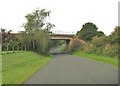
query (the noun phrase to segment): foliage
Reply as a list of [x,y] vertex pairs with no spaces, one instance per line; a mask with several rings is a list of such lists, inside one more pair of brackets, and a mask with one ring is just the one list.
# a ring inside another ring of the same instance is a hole
[[83,39],[83,40],[88,42],[92,40],[93,37],[97,35],[98,32],[97,31],[98,27],[94,24],[90,22],[86,23],[83,25],[81,30],[77,32],[78,37],[82,39]]
[[91,43],[97,47],[97,48],[102,46],[106,44],[108,40],[107,41],[107,36],[99,36],[101,37],[96,36],[92,38],[94,39],[91,40]]
[[30,47],[32,50],[31,46],[32,48],[31,43],[33,38],[31,34],[27,34],[25,31],[21,31],[23,32],[18,32],[20,33],[16,34],[17,41],[19,42],[19,45],[21,48],[22,51],[23,49],[26,50],[28,49],[28,51]]
[[55,28],[55,25],[48,22],[47,24],[46,22],[46,28],[45,26],[46,31],[50,32],[51,28],[52,30],[54,26]]
[[17,47],[19,43],[19,42],[14,40],[10,40],[9,43],[9,47],[10,45],[11,51],[12,49],[14,53],[16,49],[17,51]]
[[88,43],[87,43],[82,47],[81,48],[82,50],[88,53],[91,53],[95,51],[96,46],[92,44]]
[[7,43],[3,43],[2,46],[2,51],[7,51]]
[[46,11],[46,9],[42,9],[40,10],[39,9],[35,10],[35,11],[31,13],[26,15],[25,17],[27,21],[24,25],[25,30],[27,38],[26,40],[28,41],[26,45],[30,45],[31,44],[33,50],[39,53],[45,54],[49,53],[47,52],[49,49],[49,39],[48,32],[50,32],[50,29],[54,27],[54,24],[50,24],[52,23],[46,21],[46,18],[50,16],[50,11]]
[[106,44],[103,48],[102,50],[104,55],[107,55],[108,57],[108,55],[112,57],[116,57],[114,56],[118,57],[118,47],[119,46],[115,45]]
[[27,20],[27,21],[24,25],[25,29],[27,32],[31,32],[35,29],[37,28],[41,28],[45,25],[45,21],[46,17],[50,15],[50,11],[46,11],[46,9],[42,9],[40,10],[39,9],[35,10],[35,11],[31,13],[26,15],[25,17]]
[[35,42],[36,50],[38,53],[47,54],[49,50],[49,45],[50,41],[49,40],[48,35],[44,30],[36,29],[34,32],[34,38]]
[[46,18],[50,16],[50,11],[46,11],[46,9],[42,9],[40,10],[38,9],[32,12],[33,13],[28,14],[25,16],[26,20],[26,24],[25,22],[24,25],[25,31],[22,31],[16,34],[15,33],[13,38],[12,36],[14,35],[10,33],[11,31],[6,32],[5,29],[1,29],[3,37],[4,43],[3,50],[8,50],[8,51],[12,49],[13,51],[21,49],[19,50],[30,50],[35,51],[42,54],[47,54],[49,50],[49,45],[50,43],[48,33],[50,32],[50,28],[51,30],[55,25],[50,23],[50,22],[45,21],[48,19]]
[[105,36],[105,34],[101,31],[97,31],[97,35],[98,37],[103,36]]
[[11,30],[7,31],[6,30],[6,29],[1,28],[2,36],[2,43],[9,42],[9,41],[14,39],[15,35],[14,37],[14,34],[11,34]]
[[7,50],[5,51],[13,50],[14,53],[14,49],[13,47],[12,49],[10,48],[15,46],[16,47],[18,43],[16,43],[15,39],[15,35],[11,33],[11,30],[7,31],[6,30],[6,29],[1,28],[2,36],[2,50]]
[[110,44],[117,44],[119,42],[120,38],[119,36],[120,26],[116,26],[118,27],[115,27],[114,31],[109,35],[109,40]]
[[118,47],[119,38],[118,35],[118,31],[120,28],[120,27],[115,27],[115,29],[109,36],[101,35],[103,36],[98,36],[98,35],[93,37],[91,41],[87,43],[83,46],[82,45],[81,50],[85,51],[84,52],[97,54],[98,55],[103,55],[113,57],[118,57],[119,52],[118,51],[119,48]]

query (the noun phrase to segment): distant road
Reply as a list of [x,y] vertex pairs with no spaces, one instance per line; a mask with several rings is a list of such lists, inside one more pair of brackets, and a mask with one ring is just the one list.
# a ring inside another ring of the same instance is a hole
[[64,45],[60,46],[58,46],[54,48],[55,47],[51,48],[50,53],[53,54],[57,54],[58,52],[58,54],[63,52],[60,50],[66,46]]
[[110,65],[99,62],[92,60],[84,58],[81,58],[77,56],[66,54],[57,54],[52,57],[54,57],[52,61],[50,62],[44,67],[35,74],[29,79],[24,83],[26,84],[117,84],[118,82],[118,68]]

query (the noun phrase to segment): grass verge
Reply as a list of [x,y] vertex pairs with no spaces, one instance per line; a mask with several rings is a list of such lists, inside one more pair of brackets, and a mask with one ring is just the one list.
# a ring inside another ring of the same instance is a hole
[[2,83],[5,84],[21,84],[34,74],[35,72],[41,68],[46,64],[52,59],[50,56],[43,56],[33,52],[19,52],[21,53],[16,53],[4,54],[2,57]]
[[109,64],[116,66],[118,66],[118,60],[119,59],[106,56],[102,56],[94,54],[89,54],[79,50],[80,51],[76,51],[71,54],[76,55],[82,57],[91,59],[103,62]]

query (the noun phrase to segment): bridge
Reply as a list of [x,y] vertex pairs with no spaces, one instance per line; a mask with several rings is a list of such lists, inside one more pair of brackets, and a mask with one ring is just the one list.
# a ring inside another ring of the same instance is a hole
[[[56,31],[57,33],[53,32],[50,34],[49,35],[50,39],[53,40],[65,40],[66,42],[66,44],[69,50],[73,50],[71,49],[82,46],[82,45],[86,43],[82,40],[78,39],[78,37],[74,34],[72,33],[74,32],[70,33],[71,32],[67,33],[60,31]],[[59,32],[60,33],[58,33],[58,32]]]
[[74,37],[75,37],[75,35],[69,34],[50,34],[49,36],[51,37],[49,38],[53,40],[54,39],[58,40],[56,39],[61,40],[68,40],[69,38],[69,40]]

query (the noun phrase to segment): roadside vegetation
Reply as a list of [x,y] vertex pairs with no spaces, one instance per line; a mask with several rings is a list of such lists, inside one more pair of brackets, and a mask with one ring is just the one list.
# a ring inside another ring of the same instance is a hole
[[107,36],[101,31],[97,31],[97,29],[98,29],[96,25],[90,22],[87,23],[85,23],[80,31],[78,31],[76,35],[79,37],[77,38],[84,40],[86,43],[82,46],[79,47],[81,48],[78,48],[74,50],[73,50],[75,55],[78,55],[83,57],[87,57],[93,59],[99,60],[103,62],[109,63],[114,65],[118,65],[119,55],[119,47],[118,49],[119,45],[118,46],[119,42],[120,39],[118,35],[119,35],[118,32],[120,31],[120,27],[119,26],[115,27],[114,31],[109,35]]
[[92,59],[98,61],[105,63],[110,64],[114,66],[118,66],[118,58],[112,58],[108,56],[103,56],[95,54],[90,54],[80,50],[76,51],[71,53],[74,55],[76,55],[81,57],[84,58]]
[[2,80],[3,78],[2,83],[5,84],[20,84],[22,83],[32,76],[36,71],[40,69],[52,59],[51,56],[44,56],[33,52],[27,51],[23,52],[19,52],[7,54],[4,54],[2,57]]
[[[15,34],[11,33],[12,32],[11,30],[7,31],[6,30],[6,29],[1,28],[2,40],[2,52],[3,56],[2,57],[3,63],[2,68],[3,66],[2,74],[3,72],[3,83],[8,84],[12,83],[13,84],[18,84],[22,83],[27,79],[39,69],[51,60],[49,53],[50,48],[53,47],[60,45],[65,44],[65,42],[64,40],[58,41],[60,40],[50,40],[49,35],[50,34],[52,34],[51,29],[56,26],[46,20],[51,17],[50,16],[51,11],[47,11],[46,9],[37,9],[33,11],[33,12],[26,15],[25,14],[26,21],[23,25],[23,27],[26,29],[23,31],[21,31]],[[110,35],[106,36],[102,31],[98,31],[98,27],[94,24],[90,22],[88,22],[83,25],[80,31],[77,32],[76,37],[77,39],[77,37],[81,40],[85,41],[85,44],[81,46],[81,44],[79,47],[75,47],[75,46],[80,44],[76,42],[76,43],[73,44],[74,46],[71,45],[69,49],[69,47],[67,46],[63,49],[60,51],[65,51],[67,48],[68,47],[69,51],[76,55],[84,57],[93,59],[107,63],[113,64],[114,65],[118,65],[118,60],[119,54],[118,50],[119,50],[118,46],[119,42],[120,39],[118,35],[118,30],[119,32],[120,28],[119,26],[116,26],[114,30]]]
[[38,70],[41,68],[51,60],[51,56],[49,55],[49,51],[51,43],[50,42],[49,35],[47,34],[51,33],[50,31],[54,26],[55,25],[47,21],[47,18],[51,17],[50,16],[51,11],[47,11],[46,9],[37,9],[30,13],[25,16],[26,20],[26,21],[23,25],[23,27],[26,29],[23,31],[21,31],[17,33],[12,33],[12,30],[6,31],[6,29],[1,28],[2,38],[2,75],[3,80],[2,81],[3,84],[21,84],[31,76]]
[[46,9],[42,9],[40,10],[38,9],[36,10],[31,13],[30,13],[25,16],[26,20],[26,21],[23,25],[23,26],[25,29],[25,31],[21,31],[15,34],[10,33],[12,32],[11,30],[7,32],[5,29],[1,28],[2,36],[2,43],[3,41],[2,47],[2,51],[7,51],[8,54],[10,52],[8,51],[13,51],[13,52],[21,50],[19,51],[32,51],[36,52],[40,54],[44,54],[44,55],[48,54],[50,48],[49,44],[50,46],[50,42],[49,35],[47,34],[51,33],[50,31],[55,25],[50,23],[50,22],[47,21],[47,19],[50,15],[51,11],[47,11]]

